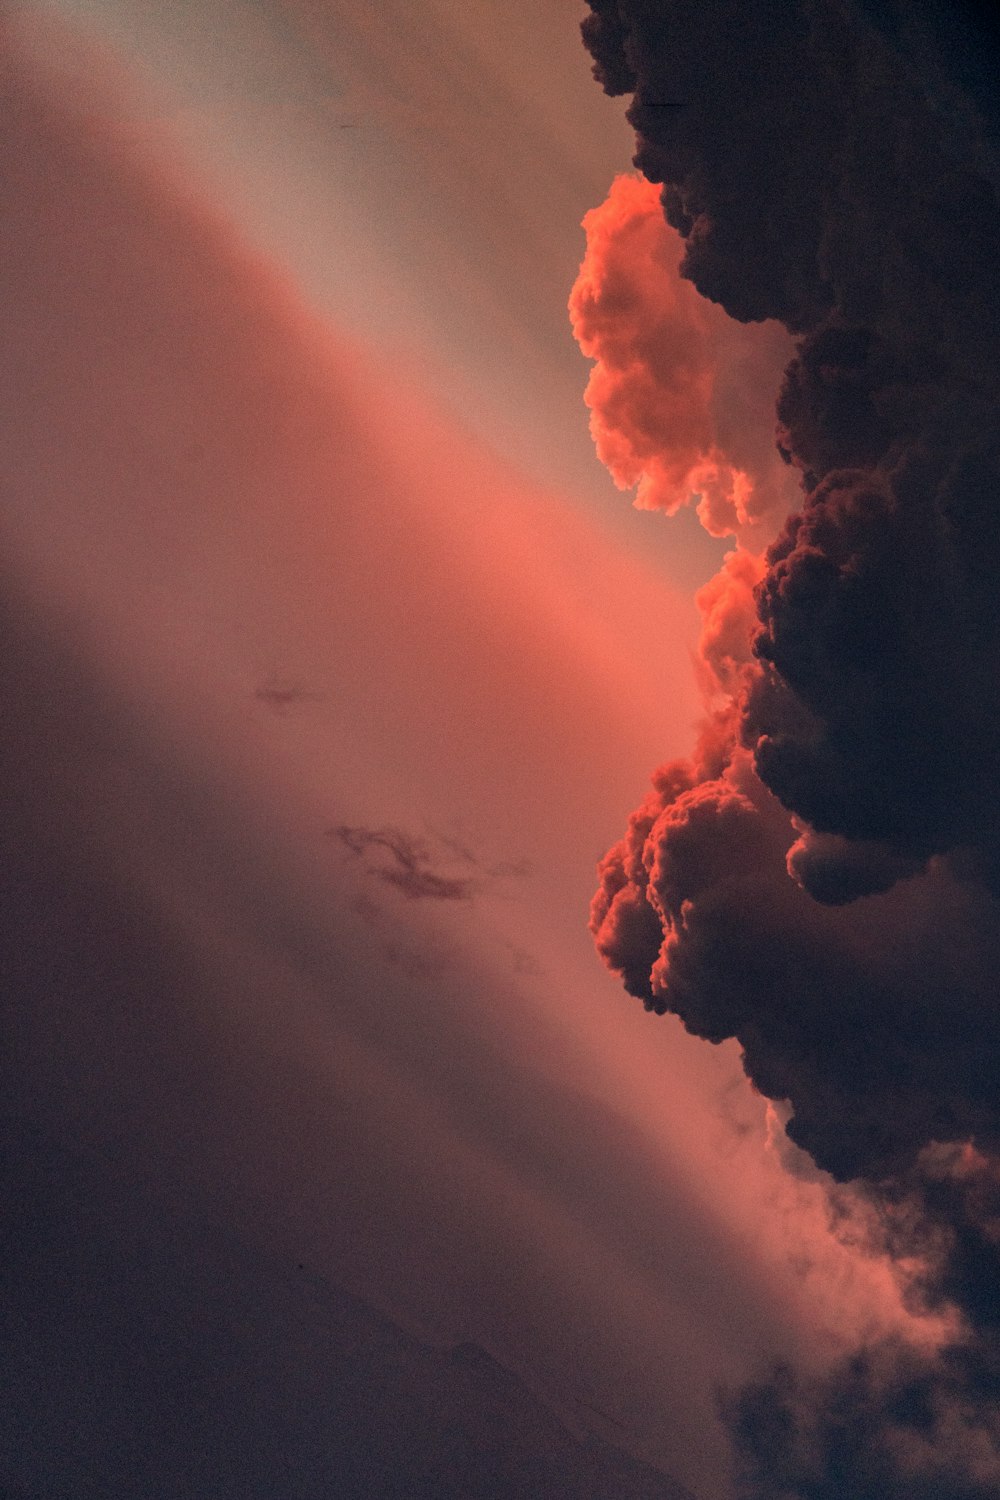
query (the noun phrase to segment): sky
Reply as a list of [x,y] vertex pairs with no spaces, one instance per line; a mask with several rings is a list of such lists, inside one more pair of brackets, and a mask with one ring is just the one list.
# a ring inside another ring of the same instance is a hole
[[670,1500],[979,1500],[996,1490],[997,907],[992,496],[996,477],[995,126],[970,63],[978,21],[944,36],[934,9],[672,5],[208,0],[198,6],[68,0],[5,6],[1,19],[3,457],[3,734],[5,1319],[0,1487],[20,1500],[79,1497],[654,1496]]

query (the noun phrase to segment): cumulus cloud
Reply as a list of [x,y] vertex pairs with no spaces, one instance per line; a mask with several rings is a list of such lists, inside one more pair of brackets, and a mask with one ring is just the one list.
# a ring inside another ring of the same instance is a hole
[[[1000,241],[1000,176],[974,109],[921,54],[919,67],[852,11],[788,1],[764,11],[723,1],[696,25],[686,6],[641,6],[597,6],[584,31],[598,77],[611,92],[633,92],[629,115],[638,132],[636,163],[660,190],[665,217],[683,240],[680,274],[737,320],[778,319],[799,340],[776,395],[780,449],[801,478],[805,500],[768,557],[757,650],[766,665],[743,726],[760,774],[790,810],[819,830],[870,846],[876,870],[860,880],[861,853],[844,851],[852,871],[815,891],[877,888],[887,877],[886,844],[901,860],[972,846],[994,882],[998,855],[995,820],[982,818],[990,766],[1000,745],[1000,718],[978,685],[997,676],[1000,632],[991,600],[998,555],[987,521],[1000,479],[1000,334],[994,248]],[[822,867],[831,870],[834,845],[827,844]],[[657,108],[666,95],[683,107]]]
[[711,705],[730,702],[742,690],[753,662],[752,642],[756,627],[756,587],[763,573],[763,558],[740,547],[727,554],[718,573],[696,593],[696,603],[702,617],[702,626],[695,663],[699,683],[706,701]]
[[695,501],[700,519],[711,535],[726,536],[767,516],[785,513],[795,488],[774,444],[773,388],[792,351],[787,335],[775,324],[749,330],[703,299],[679,273],[684,241],[665,223],[655,187],[637,176],[619,176],[604,203],[584,217],[587,251],[569,300],[573,331],[583,352],[596,362],[585,393],[597,452],[621,488],[636,488],[636,506],[672,513]]
[[737,749],[721,775],[705,777],[700,766],[682,763],[658,773],[653,793],[631,819],[627,835],[605,858],[590,920],[599,951],[649,1009],[677,1013],[689,1030],[714,1042],[735,1035],[743,1046],[746,1070],[762,1094],[793,1104],[789,1135],[825,1169],[844,1180],[864,1175],[876,1180],[907,1168],[929,1140],[958,1140],[972,1134],[991,1145],[1000,1141],[1000,1098],[990,1060],[1000,1045],[1000,1020],[992,1003],[993,975],[1000,957],[1000,929],[994,898],[942,868],[845,909],[820,904],[788,876],[785,859],[796,832],[787,813],[756,777],[747,752]]
[[779,447],[801,485],[796,508],[759,564],[738,551],[701,596],[706,625],[697,669],[711,716],[692,761],[666,769],[602,865],[591,921],[599,951],[650,1010],[675,1012],[698,1036],[740,1039],[747,1073],[765,1096],[789,1104],[788,1138],[850,1189],[831,1190],[836,1231],[890,1254],[917,1310],[950,1309],[959,1331],[935,1354],[885,1342],[862,1349],[821,1379],[780,1372],[728,1402],[746,1496],[787,1500],[912,1496],[972,1500],[996,1493],[1000,1475],[997,1214],[1000,1024],[994,985],[1000,950],[1000,833],[994,771],[1000,749],[1000,623],[994,599],[1000,552],[993,515],[1000,486],[1000,300],[997,295],[1000,185],[994,126],[962,88],[933,16],[921,6],[897,25],[866,7],[782,0],[778,5],[593,0],[583,33],[598,80],[609,94],[628,93],[640,167],[685,248],[676,269],[705,297],[741,323],[775,318],[796,340],[793,359],[770,391]]

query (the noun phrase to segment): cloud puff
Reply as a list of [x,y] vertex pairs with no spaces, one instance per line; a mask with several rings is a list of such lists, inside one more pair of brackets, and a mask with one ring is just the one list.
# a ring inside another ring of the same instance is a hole
[[731,701],[742,690],[753,662],[752,642],[757,624],[755,591],[764,571],[764,559],[740,547],[727,554],[719,571],[696,595],[696,604],[702,616],[702,625],[695,665],[702,693],[710,705]]
[[670,513],[695,500],[701,521],[712,535],[728,535],[768,515],[785,513],[796,489],[775,448],[772,390],[791,353],[790,341],[778,326],[744,329],[702,298],[679,273],[684,242],[664,221],[656,189],[639,177],[621,176],[616,179],[605,202],[584,217],[587,251],[570,298],[571,324],[582,351],[596,362],[585,393],[597,452],[621,488],[637,487],[636,505]]
[[944,868],[846,909],[821,905],[788,876],[785,859],[796,832],[785,810],[760,782],[745,751],[737,750],[720,776],[700,779],[698,766],[681,763],[658,774],[654,791],[631,820],[627,835],[605,858],[591,919],[598,950],[650,1010],[677,1013],[689,1030],[710,1040],[738,1037],[748,1073],[760,1092],[794,1107],[788,1133],[825,1169],[843,1180],[865,1175],[876,1180],[908,1168],[928,1141],[976,1137],[991,1146],[1000,1141],[1000,1095],[990,1060],[1000,1048],[1000,1021],[992,1001],[994,969],[1000,960],[1000,929],[995,902],[984,892],[953,878]]

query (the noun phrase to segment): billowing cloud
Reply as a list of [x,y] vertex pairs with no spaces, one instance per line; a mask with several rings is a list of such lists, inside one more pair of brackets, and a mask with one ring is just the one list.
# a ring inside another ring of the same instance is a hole
[[991,1060],[1000,1046],[1000,1020],[991,999],[1000,943],[996,903],[986,892],[951,876],[945,868],[846,909],[819,904],[788,876],[785,857],[796,832],[787,813],[756,777],[747,752],[738,749],[718,776],[708,764],[678,763],[656,774],[654,791],[632,819],[627,837],[606,856],[591,918],[599,951],[649,1009],[677,1013],[691,1031],[714,1042],[735,1035],[743,1045],[746,1069],[761,1092],[794,1106],[788,1134],[824,1168],[844,1180],[862,1175],[878,1179],[907,1167],[929,1140],[957,1140],[973,1134],[991,1145],[1000,1142],[1000,1101]]
[[679,273],[684,241],[665,223],[656,189],[640,177],[619,176],[604,203],[585,215],[587,251],[569,301],[573,331],[583,352],[596,362],[585,393],[597,452],[621,488],[636,488],[636,506],[672,513],[694,500],[701,521],[712,535],[723,536],[788,509],[796,489],[774,446],[773,388],[792,351],[788,337],[777,324],[750,329],[734,323],[721,309],[705,301]]
[[755,590],[764,570],[763,558],[739,547],[726,555],[718,573],[697,592],[695,600],[702,617],[702,626],[695,661],[696,671],[704,697],[709,705],[730,704],[741,691],[753,662],[752,641],[756,626],[756,605]]
[[994,773],[1000,747],[1000,621],[994,599],[1000,552],[993,516],[1000,480],[1000,319],[995,250],[1000,241],[1000,173],[992,127],[952,74],[933,18],[919,8],[906,31],[869,20],[869,6],[686,4],[593,1],[583,34],[606,92],[631,93],[638,166],[659,192],[665,218],[685,242],[679,273],[735,320],[778,319],[797,340],[794,358],[771,393],[781,451],[801,479],[801,498],[756,575],[739,553],[705,592],[701,682],[713,716],[693,759],[666,769],[604,863],[591,919],[599,951],[650,1010],[675,1012],[698,1036],[740,1039],[747,1073],[767,1097],[790,1102],[788,1137],[849,1188],[834,1193],[836,1230],[887,1250],[915,1308],[951,1308],[961,1331],[934,1356],[891,1342],[872,1345],[815,1381],[784,1372],[736,1398],[727,1408],[744,1466],[742,1494],[805,1500],[902,1495],[965,1500],[996,1494],[1000,1465],[996,1158],[1000,1148],[1000,1020],[994,988],[1000,949],[1000,831]]
[[[1000,730],[994,694],[983,689],[1000,670],[1000,630],[992,604],[996,541],[988,520],[1000,449],[993,411],[1000,382],[991,244],[998,211],[995,186],[967,114],[948,114],[874,31],[833,11],[785,5],[780,26],[726,3],[713,8],[711,26],[692,28],[683,7],[644,8],[597,6],[584,32],[600,78],[611,91],[634,91],[630,116],[639,134],[638,165],[663,188],[665,215],[685,240],[681,272],[737,319],[777,317],[801,339],[777,397],[782,449],[801,475],[805,502],[770,549],[756,591],[757,623],[733,607],[736,561],[702,595],[711,645],[703,657],[703,683],[711,694],[720,669],[739,712],[726,726],[752,754],[752,768],[733,751],[729,764],[764,785],[796,819],[784,824],[780,868],[820,901],[837,906],[917,873],[929,857],[953,851],[961,875],[996,882],[997,819],[988,816]],[[633,302],[608,300],[607,321],[623,326],[626,348],[635,340]],[[717,841],[717,820],[691,804],[681,821]],[[622,407],[646,411],[645,390],[622,387]],[[650,348],[671,344],[666,319],[651,323]],[[695,767],[689,800],[709,769]],[[660,272],[673,297],[674,265]],[[644,875],[660,867],[647,849]],[[869,253],[876,229],[883,254]],[[652,903],[669,925],[670,908]]]
[[[806,501],[771,552],[759,604],[762,627],[756,648],[766,667],[745,717],[744,740],[755,752],[758,773],[790,809],[818,830],[870,845],[877,870],[858,886],[875,888],[887,878],[886,844],[908,865],[913,858],[971,845],[990,879],[998,858],[994,820],[981,817],[1000,740],[1000,719],[982,685],[1000,669],[1000,631],[991,599],[998,556],[987,518],[1000,480],[1000,319],[991,246],[1000,242],[1000,211],[995,168],[968,100],[958,104],[924,59],[913,65],[859,17],[787,1],[769,22],[728,2],[713,7],[711,25],[692,26],[683,7],[638,7],[598,7],[585,32],[600,78],[614,91],[634,91],[629,115],[638,132],[637,164],[661,190],[666,218],[684,240],[680,272],[737,320],[777,318],[800,339],[777,396],[778,435],[782,451],[801,476]],[[859,853],[854,850],[838,895],[858,882]],[[634,405],[641,421],[649,403],[639,390]]]

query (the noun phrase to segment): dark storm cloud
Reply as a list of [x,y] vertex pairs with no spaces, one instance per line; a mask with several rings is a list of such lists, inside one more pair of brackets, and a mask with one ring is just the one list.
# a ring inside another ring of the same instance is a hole
[[893,1257],[914,1307],[953,1316],[956,1332],[935,1354],[899,1344],[867,1347],[820,1380],[782,1371],[725,1403],[742,1466],[741,1493],[756,1500],[984,1500],[1000,1490],[1000,1339],[998,1006],[1000,827],[995,779],[1000,750],[1000,617],[995,602],[1000,559],[1000,197],[994,126],[929,9],[832,4],[604,0],[582,29],[605,91],[630,94],[639,169],[661,186],[665,216],[687,242],[681,272],[738,320],[779,319],[799,340],[776,399],[780,453],[801,475],[802,502],[766,555],[752,624],[723,574],[714,583],[731,660],[725,679],[708,659],[705,687],[716,716],[693,763],[667,768],[604,863],[591,921],[599,951],[650,1010],[677,1012],[689,1029],[714,1041],[737,1036],[750,1077],[766,1096],[792,1102],[788,1135],[849,1188],[831,1189],[836,1230]]
[[[905,857],[975,845],[989,871],[999,857],[994,819],[983,816],[1000,735],[1000,714],[980,689],[1000,668],[1000,628],[992,598],[1000,547],[989,521],[1000,479],[1000,286],[1000,216],[995,161],[986,149],[972,108],[946,81],[917,72],[856,16],[833,5],[650,5],[625,1],[598,11],[584,33],[609,91],[635,91],[629,114],[638,131],[637,165],[662,187],[666,217],[686,237],[684,271],[701,291],[739,319],[777,318],[801,338],[778,400],[780,449],[802,474],[805,503],[773,550],[760,599],[762,657],[778,680],[752,696],[744,728],[763,778],[789,808],[825,832],[891,845]],[[666,95],[685,107],[654,108]]]
[[[687,239],[686,271],[700,291],[741,319],[776,317],[796,330],[808,326],[832,303],[832,292],[818,262],[825,181],[823,158],[843,131],[844,103],[823,54],[805,47],[810,28],[803,7],[790,0],[722,3],[707,9],[691,0],[673,5],[623,2],[601,10],[600,21],[585,38],[595,57],[595,74],[613,93],[634,93],[628,116],[638,131],[637,164],[649,179],[663,184],[667,218]],[[744,243],[766,246],[767,253],[748,260]],[[812,105],[804,118],[803,98]]]
[[[773,939],[787,955],[822,920],[786,880],[832,908],[884,891],[944,854],[957,874],[997,890],[1000,844],[994,777],[1000,750],[1000,617],[994,606],[1000,542],[993,516],[1000,479],[1000,219],[993,158],[974,110],[941,73],[918,69],[858,16],[833,4],[620,4],[597,7],[583,31],[606,89],[634,92],[630,115],[638,131],[637,164],[662,187],[666,216],[686,238],[685,274],[737,318],[779,317],[800,341],[777,398],[780,448],[802,476],[803,503],[769,551],[756,592],[755,663],[731,648],[727,680],[702,650],[710,690],[729,698],[715,731],[716,765],[695,765],[683,794],[657,792],[605,863],[593,921],[600,950],[653,1009],[678,1009],[701,1035],[739,1035],[757,1086],[796,1103],[795,1137],[838,1175],[880,1174],[932,1141],[974,1130],[992,1144],[999,1101],[992,1084],[952,1065],[993,1031],[989,1005],[949,1008],[946,1043],[933,1023],[935,994],[988,996],[992,960],[958,977],[917,955],[933,945],[934,901],[908,883],[896,930],[921,946],[894,978],[867,983],[882,961],[864,948],[870,917],[844,911],[828,932],[856,949],[853,987],[834,1005],[840,981],[811,981],[808,956],[784,967],[795,1014],[781,1022],[782,1039],[764,1022],[772,980],[744,952],[721,988],[718,969],[755,932],[756,906],[730,914],[728,929],[699,947],[698,928],[716,914],[727,883],[744,867],[788,927],[772,921]],[[842,1109],[852,1089],[853,1052],[906,1030],[908,1060],[887,1092],[870,1078],[872,1099],[898,1103],[883,1132],[897,1143],[864,1145]],[[973,895],[958,920],[968,953],[992,950],[996,911]],[[717,581],[728,640],[747,635],[731,562]],[[818,1126],[823,1116],[844,1122],[846,1146]],[[843,1014],[860,994],[855,1050]],[[935,1125],[926,1110],[938,1087],[949,1100]],[[764,787],[796,818],[793,825],[770,810]],[[743,799],[717,780],[728,760]],[[935,870],[927,889],[942,890],[951,878]],[[736,743],[752,752],[752,773],[734,753]],[[915,993],[928,997],[903,1029]],[[653,108],[668,97],[684,107]]]
[[942,475],[940,462],[921,456],[904,461],[893,471],[837,470],[824,479],[769,553],[769,569],[758,593],[762,627],[755,646],[765,670],[750,689],[743,728],[761,776],[783,801],[821,832],[886,843],[903,856],[924,856],[964,846],[980,850],[984,872],[995,885],[999,830],[990,812],[995,802],[994,773],[1000,741],[1000,714],[991,687],[1000,672],[1000,637],[995,607],[994,533],[988,509],[1000,485],[1000,472],[991,456],[967,454]]
[[746,1070],[763,1094],[793,1103],[790,1137],[836,1178],[882,1178],[908,1170],[928,1140],[957,1140],[972,1135],[992,1147],[1000,1144],[1000,1105],[993,1062],[1000,1051],[1000,1021],[992,995],[1000,957],[1000,923],[994,898],[972,883],[958,881],[944,868],[844,909],[819,904],[786,874],[786,851],[794,832],[787,814],[756,778],[744,752],[738,752],[722,775],[705,778],[691,764],[666,767],[625,838],[605,859],[591,920],[599,952],[651,1011],[677,1013],[691,1032],[716,1042],[735,1035],[743,1045]]
[[[674,1011],[691,1031],[714,1042],[735,1035],[742,1045],[746,1070],[761,1092],[792,1103],[788,1136],[848,1187],[830,1189],[834,1232],[866,1253],[890,1255],[914,1310],[954,1318],[956,1333],[936,1353],[898,1343],[865,1343],[820,1379],[781,1372],[722,1401],[744,1471],[739,1494],[749,1500],[987,1500],[1000,1486],[1000,1429],[995,1416],[1000,1384],[1000,1199],[996,1162],[1000,1114],[996,1062],[1000,1049],[995,979],[1000,961],[1000,915],[995,898],[978,882],[957,880],[940,861],[931,871],[846,907],[818,903],[785,870],[786,851],[795,830],[786,812],[755,775],[746,752],[737,751],[720,777],[709,764],[676,766],[659,772],[653,792],[605,863],[592,917],[598,949],[651,1011]],[[956,1143],[975,1138],[980,1152]]]
[[[973,1349],[951,1348],[939,1358],[923,1358],[902,1343],[860,1352],[825,1380],[801,1379],[786,1365],[769,1381],[751,1386],[724,1406],[735,1440],[740,1500],[944,1500],[994,1500],[1000,1476],[995,1457],[999,1435],[992,1407],[1000,1390],[997,1372]],[[969,1394],[972,1383],[981,1386],[982,1399],[973,1406]]]

